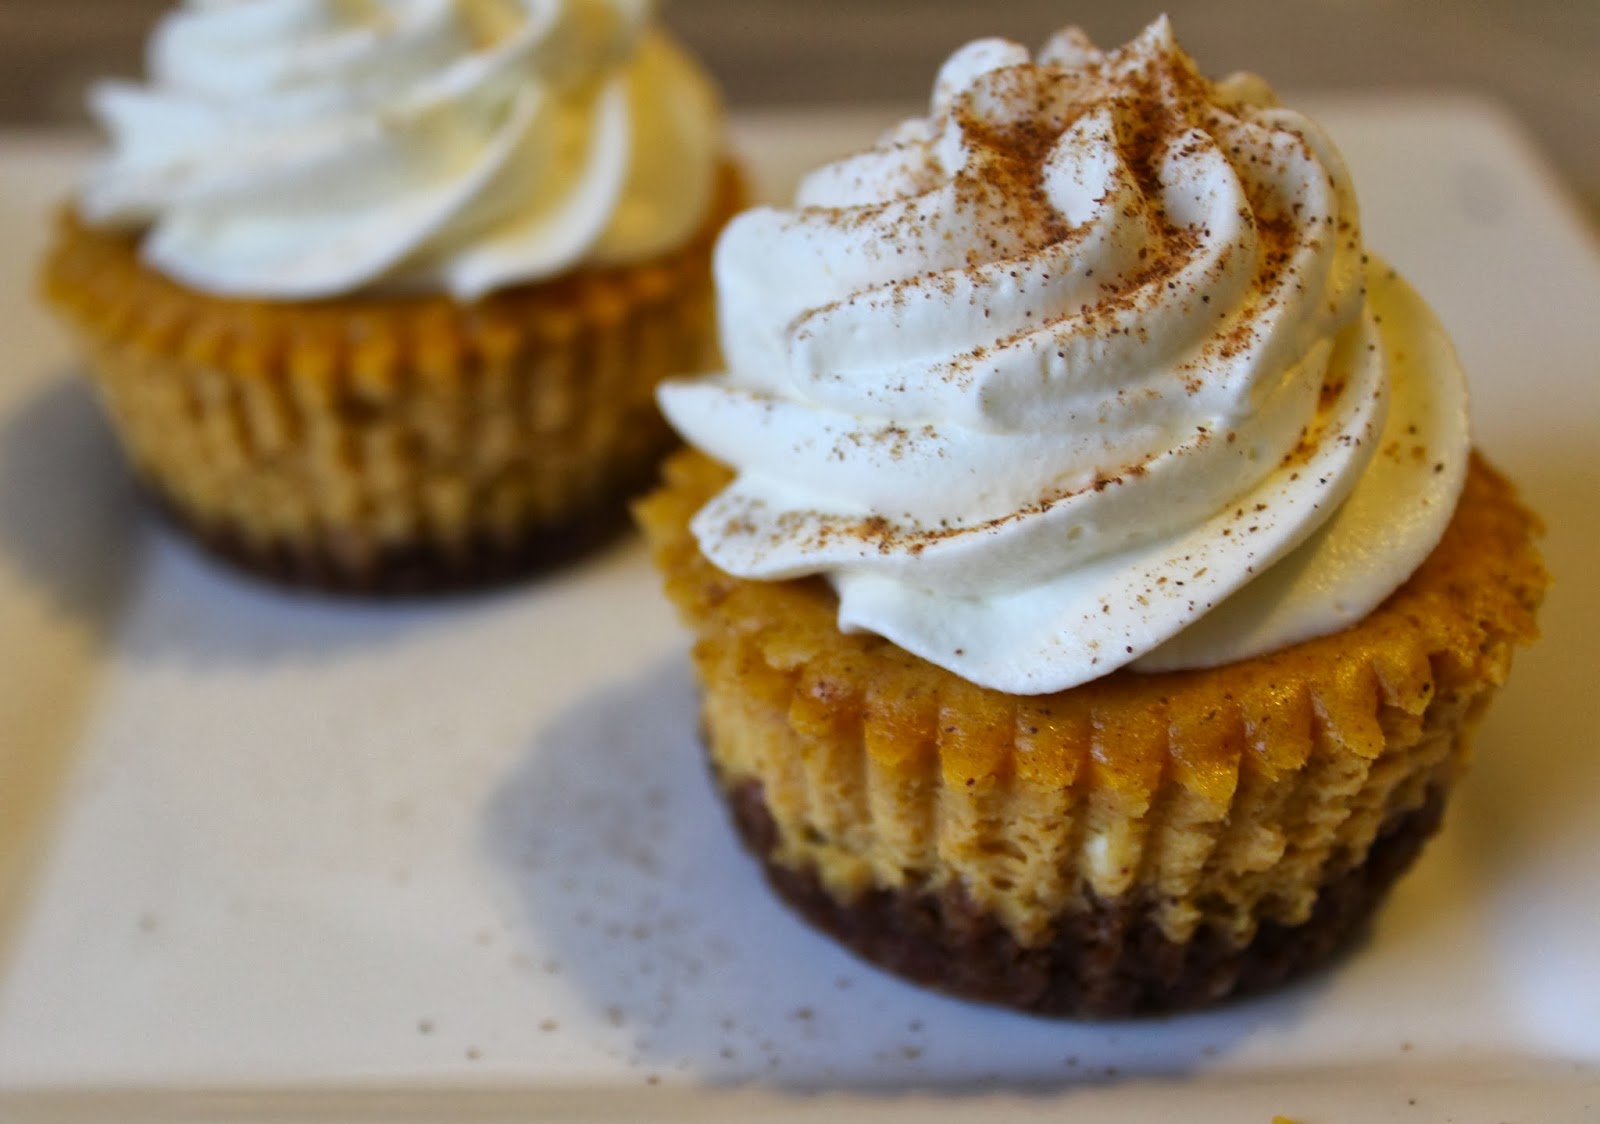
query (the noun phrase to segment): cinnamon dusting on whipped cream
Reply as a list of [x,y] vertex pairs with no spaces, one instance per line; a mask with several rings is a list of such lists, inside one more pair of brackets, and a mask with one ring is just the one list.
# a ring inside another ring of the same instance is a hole
[[[1453,358],[1398,367],[1373,306],[1353,189],[1333,145],[1308,119],[1278,106],[1259,78],[1206,79],[1160,20],[1123,48],[1103,53],[1070,28],[1035,54],[1002,39],[968,43],[941,68],[928,117],[903,122],[873,148],[812,172],[790,210],[758,209],[736,219],[721,240],[717,263],[726,375],[664,387],[661,405],[690,442],[739,470],[737,480],[698,515],[694,530],[706,555],[731,574],[769,580],[824,573],[839,593],[841,626],[871,630],[978,683],[1024,694],[1068,687],[1155,652],[1307,541],[1363,486],[1415,507],[1416,482],[1367,471],[1396,402],[1422,419],[1456,489],[1466,461],[1464,396]],[[1407,539],[1373,578],[1336,561],[1335,594],[1288,599],[1288,616],[1207,644],[1187,661],[1229,659],[1328,629],[1394,589],[1438,537],[1444,522],[1402,519]],[[1396,312],[1412,351],[1429,352],[1431,322]]]

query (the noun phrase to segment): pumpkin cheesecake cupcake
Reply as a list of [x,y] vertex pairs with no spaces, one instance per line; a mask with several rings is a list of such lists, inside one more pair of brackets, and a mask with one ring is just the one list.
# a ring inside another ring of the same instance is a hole
[[91,100],[112,144],[63,214],[43,272],[43,293],[79,342],[109,415],[137,474],[171,514],[201,541],[250,569],[293,582],[361,592],[401,592],[493,583],[580,548],[619,523],[627,493],[649,481],[672,439],[651,398],[662,377],[715,363],[709,267],[714,236],[738,204],[739,184],[726,154],[718,96],[701,70],[654,24],[648,2],[568,0],[536,5],[480,0],[407,0],[208,3],[190,0],[158,23],[150,43],[148,84],[102,83]]
[[659,401],[693,448],[669,462],[664,486],[636,508],[672,597],[693,630],[709,756],[736,823],[779,895],[865,957],[932,987],[1048,1015],[1113,1016],[1202,1006],[1278,984],[1323,963],[1349,944],[1434,828],[1466,761],[1468,736],[1534,625],[1546,578],[1533,543],[1539,522],[1470,444],[1465,380],[1448,340],[1416,292],[1364,246],[1350,178],[1328,137],[1253,77],[1203,78],[1161,19],[1120,50],[1100,52],[1074,28],[1037,53],[998,39],[963,46],[940,71],[929,116],[904,122],[872,149],[812,172],[789,210],[755,209],[729,224],[715,255],[726,374],[664,385]]

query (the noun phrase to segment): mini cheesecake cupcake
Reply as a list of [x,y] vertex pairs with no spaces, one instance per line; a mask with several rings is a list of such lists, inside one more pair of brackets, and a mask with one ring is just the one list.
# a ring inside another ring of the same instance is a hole
[[665,413],[694,448],[670,461],[664,487],[637,508],[672,597],[695,632],[710,761],[740,830],[781,896],[862,955],[926,985],[1047,1015],[1110,1016],[1202,1006],[1285,982],[1346,948],[1434,828],[1466,760],[1468,734],[1534,628],[1546,578],[1533,543],[1539,523],[1470,445],[1465,381],[1447,338],[1415,292],[1363,246],[1349,175],[1325,134],[1250,76],[1210,82],[1177,46],[1164,19],[1119,50],[1103,53],[1069,29],[1035,55],[1004,40],[969,43],[940,72],[930,113],[804,180],[792,210],[754,209],[729,224],[715,256],[726,374],[662,387]]
[[650,4],[601,0],[525,5],[483,0],[189,2],[159,22],[150,44],[148,85],[101,84],[91,101],[113,144],[63,214],[43,272],[43,292],[77,340],[136,473],[180,525],[220,553],[269,576],[336,589],[383,593],[486,584],[578,550],[620,523],[626,494],[649,481],[672,439],[651,398],[662,377],[715,365],[709,258],[716,233],[738,204],[739,181],[726,156],[717,94],[699,68],[651,22]]

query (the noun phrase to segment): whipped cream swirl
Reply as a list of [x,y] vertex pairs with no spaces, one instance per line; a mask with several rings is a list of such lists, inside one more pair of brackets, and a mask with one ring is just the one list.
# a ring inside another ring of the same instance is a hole
[[1447,341],[1407,288],[1364,255],[1350,178],[1329,139],[1249,75],[1214,83],[1201,76],[1161,19],[1123,49],[1100,53],[1074,28],[1055,36],[1037,56],[1001,39],[971,42],[940,71],[929,116],[905,122],[870,150],[815,171],[800,186],[795,209],[747,211],[724,232],[716,263],[727,374],[663,387],[662,408],[689,441],[739,471],[736,480],[695,516],[693,531],[706,555],[730,574],[766,580],[824,573],[839,593],[841,627],[872,631],[979,684],[1018,694],[1062,690],[1133,662],[1152,669],[1224,663],[1340,627],[1371,611],[1437,544],[1464,477],[1467,449],[1465,388]]
[[649,0],[191,0],[159,22],[149,46],[149,85],[106,82],[93,89],[90,103],[114,143],[81,192],[80,211],[94,224],[150,228],[141,248],[148,263],[192,287],[218,294],[308,300],[383,286],[443,288],[464,301],[507,285],[547,278],[583,264],[614,264],[648,258],[686,244],[709,212],[720,153],[720,110],[714,90],[699,69],[652,22]]

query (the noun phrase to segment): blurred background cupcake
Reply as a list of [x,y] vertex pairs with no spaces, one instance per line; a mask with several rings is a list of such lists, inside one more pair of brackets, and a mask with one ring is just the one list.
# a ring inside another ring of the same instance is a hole
[[494,583],[578,551],[620,525],[623,498],[648,480],[671,439],[650,398],[659,379],[712,362],[709,247],[738,200],[716,91],[701,69],[655,24],[653,4],[623,0],[406,0],[353,4],[322,0],[248,0],[230,5],[190,2],[159,19],[147,43],[147,81],[99,83],[89,101],[111,144],[63,212],[42,276],[43,294],[75,335],[135,471],[177,522],[218,553],[273,578],[353,592],[409,592]]

